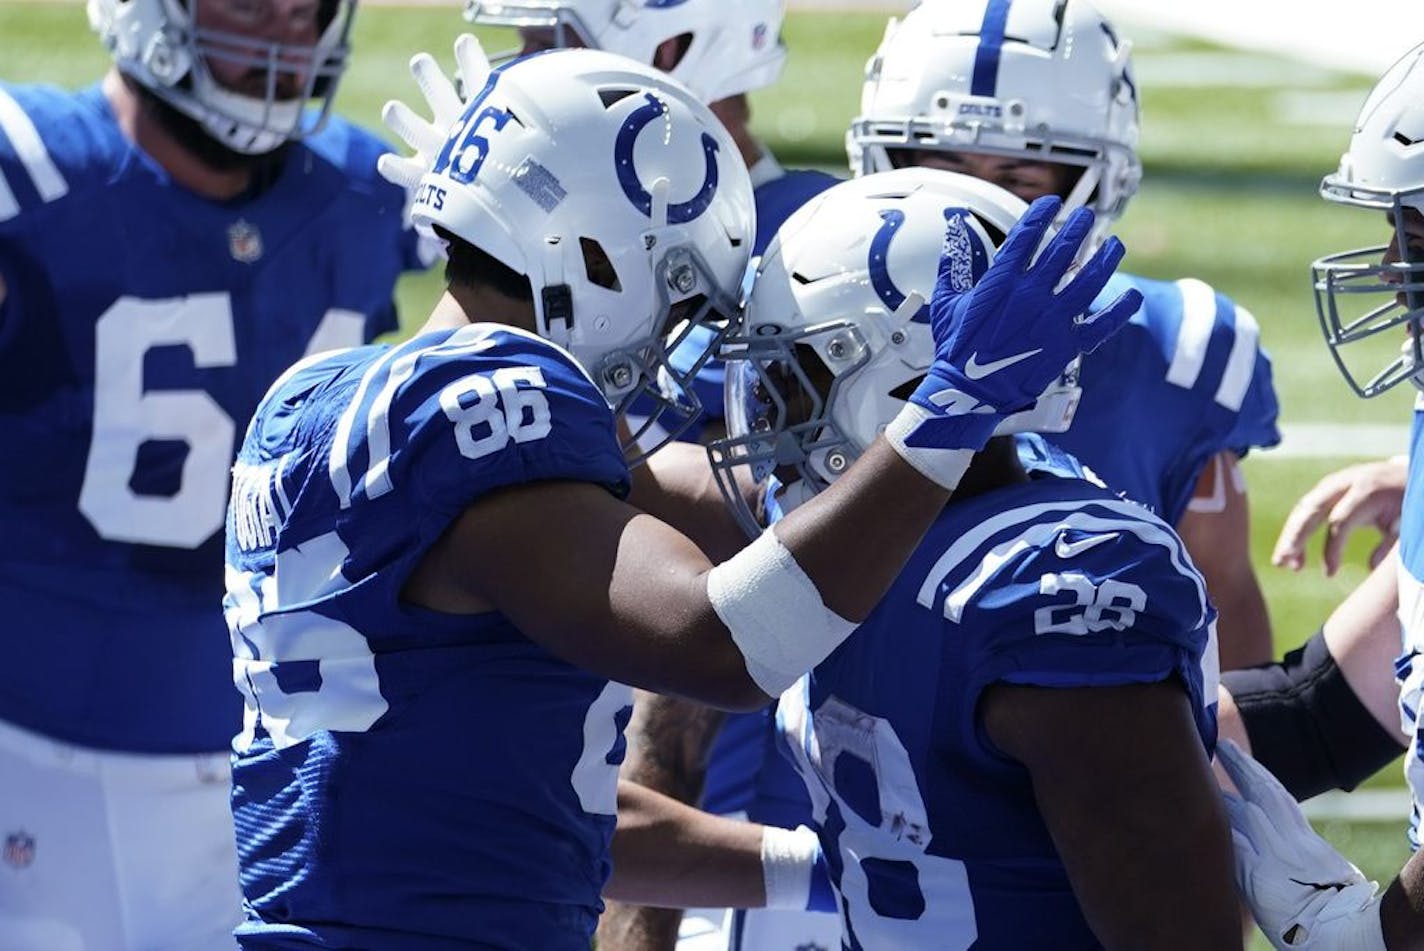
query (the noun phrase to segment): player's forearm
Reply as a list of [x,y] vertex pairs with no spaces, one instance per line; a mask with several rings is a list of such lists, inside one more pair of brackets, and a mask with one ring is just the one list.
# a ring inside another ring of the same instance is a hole
[[675,908],[703,905],[718,907],[762,907],[766,902],[762,860],[762,826],[707,814],[624,779],[619,784],[619,822],[612,842],[613,873],[604,889],[605,896],[620,901]]
[[1424,951],[1424,853],[1415,852],[1384,894],[1379,911],[1386,947],[1391,951]]
[[1221,670],[1231,670],[1269,662],[1274,656],[1271,623],[1265,600],[1254,573],[1247,565],[1243,572],[1227,580],[1215,580],[1207,576],[1207,587],[1218,610],[1218,641]]
[[1221,669],[1226,670],[1267,663],[1275,656],[1268,610],[1251,558],[1249,501],[1235,454],[1223,451],[1210,461],[1200,477],[1190,504],[1175,526],[1206,583],[1207,589],[1218,610],[1217,628]]
[[[1221,735],[1245,747],[1299,800],[1333,789],[1352,789],[1397,758],[1407,743],[1398,726],[1398,691],[1392,675],[1392,658],[1399,642],[1397,620],[1375,628],[1359,623],[1369,613],[1352,614],[1341,606],[1323,629],[1277,663],[1224,673],[1218,715]],[[1364,585],[1347,602],[1357,599]]]
[[776,524],[776,532],[821,592],[827,606],[845,619],[862,621],[879,601],[948,500],[950,492],[924,476],[902,459],[883,437],[876,440],[848,472],[810,502],[796,509]]
[[625,951],[675,951],[683,914],[682,909],[641,906],[606,900],[605,909],[600,919],[596,934],[596,947]]
[[[843,643],[880,600],[950,495],[942,485],[954,484],[942,471],[940,482],[930,480],[904,460],[882,437],[832,486],[776,523],[737,555],[707,572],[705,591],[709,607],[739,653],[744,673],[761,693],[761,704],[779,695]],[[961,477],[972,454],[961,450],[964,467],[954,467],[953,478]]]
[[1324,626],[1325,640],[1346,681],[1379,726],[1403,743],[1408,739],[1400,730],[1398,685],[1393,676],[1393,662],[1399,651],[1402,633],[1399,617],[1398,544],[1391,551],[1330,615]]
[[724,719],[721,711],[681,698],[639,691],[636,697],[633,715],[625,732],[628,753],[620,772],[622,778],[672,797],[693,806],[699,801],[705,779],[707,758],[713,741]]
[[748,540],[725,503],[712,472],[705,449],[699,445],[674,442],[648,457],[644,464],[632,470],[633,486],[629,499],[632,504],[670,524],[686,535],[715,563],[731,557],[745,545]]

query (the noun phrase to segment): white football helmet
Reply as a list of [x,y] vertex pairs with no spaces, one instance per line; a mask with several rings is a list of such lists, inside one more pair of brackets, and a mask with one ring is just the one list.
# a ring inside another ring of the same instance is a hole
[[[652,66],[657,48],[667,40],[678,40],[682,54],[670,73],[707,103],[772,84],[780,76],[787,54],[780,35],[785,0],[509,0],[466,0],[465,18],[478,24],[555,29],[558,45],[580,45],[616,53]],[[578,36],[576,43],[561,34],[570,29]]]
[[852,174],[866,174],[898,167],[897,150],[933,150],[992,154],[1082,168],[1081,174],[1065,199],[1064,215],[1079,206],[1090,206],[1097,215],[1090,246],[1101,243],[1139,186],[1142,168],[1136,150],[1139,133],[1139,105],[1130,63],[1130,43],[1119,39],[1109,22],[1085,0],[924,0],[899,21],[891,19],[879,47],[867,64],[859,116],[852,121],[846,140]]
[[[1025,203],[1001,188],[968,176],[926,168],[908,168],[859,178],[834,186],[802,207],[782,226],[760,262],[741,331],[725,343],[727,437],[710,445],[717,480],[743,528],[754,535],[766,523],[737,490],[739,470],[745,468],[758,486],[774,474],[780,485],[775,502],[786,510],[823,489],[843,473],[897,414],[932,364],[935,348],[927,306],[936,282],[942,247],[954,251],[952,280],[966,290],[982,276],[1004,236],[1026,209]],[[1062,432],[1070,424],[1080,396],[1077,359],[1034,406],[1005,420],[996,432]]]
[[[1348,150],[1342,155],[1338,171],[1325,177],[1319,191],[1327,200],[1388,213],[1400,260],[1384,263],[1385,244],[1326,256],[1313,263],[1312,273],[1317,309],[1326,342],[1344,377],[1357,394],[1368,399],[1408,379],[1424,390],[1424,360],[1420,336],[1424,318],[1424,250],[1418,237],[1412,243],[1405,229],[1407,216],[1424,214],[1424,48],[1421,44],[1392,66],[1374,87],[1358,117]],[[1403,339],[1395,332],[1379,335],[1404,325]],[[1352,315],[1342,317],[1342,307]]]
[[[609,53],[575,48],[519,59],[469,80],[472,95],[418,188],[411,215],[417,227],[440,226],[530,279],[538,334],[569,349],[620,413],[642,394],[658,404],[648,419],[675,437],[701,410],[690,382],[737,317],[755,230],[752,187],[736,146],[708,107],[666,74]],[[714,329],[699,359],[673,367],[666,357],[696,326]]]
[[[281,44],[231,32],[198,27],[191,6],[197,0],[87,0],[88,22],[122,71],[179,111],[197,121],[216,142],[233,151],[254,156],[271,152],[285,142],[316,132],[326,120],[349,54],[348,38],[356,0],[323,0],[320,6],[319,39],[314,46]],[[209,67],[216,62],[265,72],[266,95],[261,98],[225,88],[215,79]],[[283,95],[279,78],[282,73],[298,75],[302,81],[295,95]],[[307,109],[314,99],[319,108]]]

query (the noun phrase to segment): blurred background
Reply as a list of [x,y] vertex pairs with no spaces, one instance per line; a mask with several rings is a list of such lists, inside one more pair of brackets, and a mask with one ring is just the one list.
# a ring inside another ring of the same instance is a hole
[[[1386,232],[1382,216],[1326,203],[1315,192],[1322,175],[1333,170],[1367,90],[1391,61],[1424,38],[1424,5],[1405,0],[1261,2],[1250,0],[1099,0],[1098,5],[1132,41],[1143,114],[1144,183],[1121,224],[1129,270],[1156,278],[1198,277],[1222,290],[1255,315],[1274,363],[1285,441],[1277,449],[1248,456],[1254,550],[1271,609],[1278,653],[1295,646],[1313,633],[1334,605],[1361,579],[1372,538],[1357,538],[1338,577],[1327,580],[1319,570],[1318,546],[1299,575],[1269,567],[1269,551],[1289,506],[1321,475],[1352,460],[1405,452],[1413,390],[1405,386],[1368,403],[1348,391],[1320,338],[1308,265],[1324,254],[1381,242]],[[863,67],[891,16],[905,6],[861,0],[803,3],[793,6],[784,28],[791,59],[780,84],[753,97],[753,126],[784,164],[845,172],[844,131],[857,109]],[[457,2],[365,6],[357,13],[354,63],[343,83],[336,108],[359,123],[378,130],[380,106],[390,97],[421,101],[405,65],[414,52],[427,49],[450,66],[452,38],[466,28]],[[0,0],[0,80],[78,86],[96,81],[109,64],[75,0]],[[1365,793],[1318,799],[1311,807],[1321,829],[1371,875],[1388,878],[1407,854],[1403,830],[1408,805],[1398,767],[1378,776]],[[409,278],[398,293],[405,327],[418,326],[437,295],[440,277]],[[507,35],[485,37],[488,50],[512,44]]]

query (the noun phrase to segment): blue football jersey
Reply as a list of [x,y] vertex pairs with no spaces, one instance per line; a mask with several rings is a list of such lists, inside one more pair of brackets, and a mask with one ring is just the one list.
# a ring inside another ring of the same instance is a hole
[[995,683],[1067,688],[1147,683],[1174,678],[1190,696],[1201,741],[1208,751],[1215,746],[1216,665],[1213,611],[1198,573],[1173,530],[1142,508],[1087,482],[1070,478],[1051,456],[1039,456],[1031,482],[1001,489],[947,507],[886,596],[850,638],[779,700],[780,726],[811,794],[814,818],[842,904],[844,941],[848,948],[1023,949],[1097,948],[1036,803],[1030,775],[987,742],[976,713],[983,691]]
[[1419,714],[1424,700],[1424,395],[1416,395],[1412,428],[1409,467],[1400,525],[1399,606],[1399,615],[1403,628],[1402,655],[1396,660],[1396,676],[1401,686],[1400,701],[1401,724],[1410,741],[1405,763],[1405,775],[1413,798],[1409,835],[1412,846],[1417,849],[1421,842],[1420,824],[1424,816],[1424,727]]
[[400,346],[351,349],[300,364],[278,381],[257,411],[236,462],[227,529],[227,608],[238,686],[246,697],[245,725],[235,745],[233,807],[248,920],[237,932],[247,948],[283,947],[295,936],[320,947],[586,949],[601,906],[631,691],[562,661],[529,640],[500,614],[451,615],[420,609],[400,598],[408,574],[454,519],[473,502],[500,487],[553,479],[593,482],[625,495],[629,480],[610,410],[600,392],[566,352],[534,336],[489,323],[420,335]]
[[242,721],[221,614],[222,525],[235,446],[259,398],[281,371],[308,352],[361,343],[395,326],[392,290],[399,273],[418,264],[415,234],[402,226],[403,191],[379,179],[374,166],[384,144],[335,117],[320,134],[292,146],[277,178],[256,195],[217,203],[188,192],[124,137],[98,86],[76,94],[49,87],[0,85],[0,337],[0,438],[12,458],[0,474],[0,597],[7,606],[6,636],[25,659],[0,670],[0,719],[64,740],[100,748],[165,753],[225,750]]
[[1082,398],[1069,431],[1047,437],[1080,459],[1112,488],[1147,506],[1173,526],[1181,519],[1207,460],[1225,449],[1244,455],[1250,448],[1274,446],[1280,438],[1276,425],[1278,409],[1269,359],[1259,346],[1259,328],[1252,314],[1199,280],[1164,282],[1121,273],[1113,277],[1098,300],[1101,304],[1134,287],[1143,294],[1143,305],[1125,326],[1082,360]]

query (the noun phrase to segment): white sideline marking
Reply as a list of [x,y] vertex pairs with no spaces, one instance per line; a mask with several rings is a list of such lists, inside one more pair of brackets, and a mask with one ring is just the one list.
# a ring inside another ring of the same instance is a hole
[[1332,820],[1382,822],[1398,822],[1402,827],[1408,820],[1410,813],[1410,796],[1406,789],[1371,789],[1348,792],[1332,791],[1313,798],[1303,804],[1303,810],[1311,820]]
[[1252,452],[1250,458],[1265,460],[1347,458],[1383,458],[1408,452],[1410,428],[1407,424],[1377,424],[1295,423],[1281,425],[1282,442],[1274,448]]

